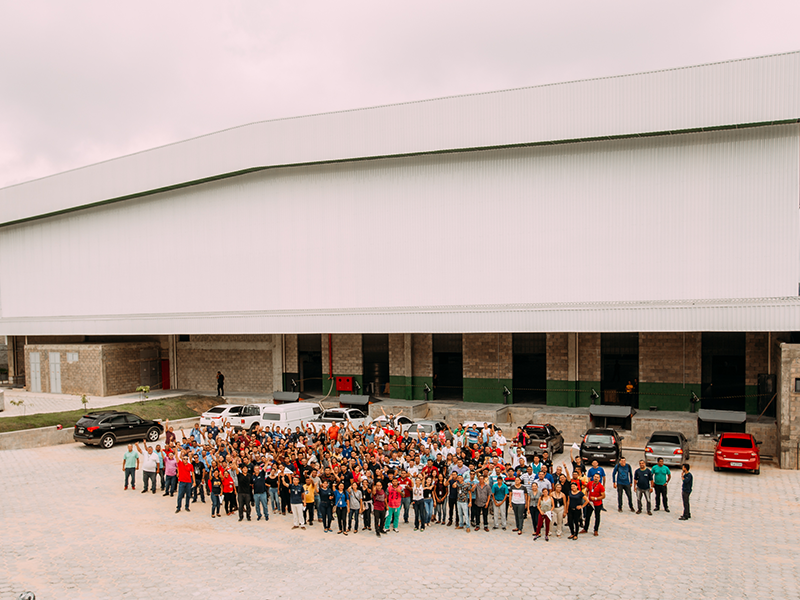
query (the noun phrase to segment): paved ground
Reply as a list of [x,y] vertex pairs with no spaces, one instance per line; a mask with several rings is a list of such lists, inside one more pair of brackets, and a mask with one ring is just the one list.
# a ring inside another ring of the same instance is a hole
[[[80,395],[37,393],[16,389],[0,389],[0,391],[4,391],[4,409],[0,414],[0,418],[20,415],[58,412],[84,409]],[[141,401],[140,393],[130,393],[105,397],[87,396],[89,410]],[[148,400],[154,400],[193,393],[185,390],[154,390],[148,394]],[[16,405],[11,402],[20,400],[24,401],[24,405]]]
[[38,599],[125,598],[351,598],[463,598],[606,599],[619,592],[622,597],[647,599],[692,598],[798,598],[800,581],[797,539],[800,532],[800,473],[764,466],[760,475],[712,472],[708,458],[694,460],[693,520],[679,523],[679,480],[671,484],[672,512],[652,516],[618,513],[611,502],[598,538],[538,540],[501,531],[468,533],[438,526],[421,533],[401,524],[401,532],[379,540],[367,531],[348,537],[322,533],[320,526],[292,532],[290,517],[275,516],[268,522],[238,522],[235,516],[210,520],[210,504],[194,504],[191,513],[174,514],[174,499],[122,490],[121,446],[108,451],[74,445],[0,452],[0,600],[11,599],[24,589],[35,590]]

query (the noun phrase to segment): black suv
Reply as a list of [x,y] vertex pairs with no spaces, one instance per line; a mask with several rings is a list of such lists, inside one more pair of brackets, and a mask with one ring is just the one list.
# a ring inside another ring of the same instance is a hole
[[621,442],[623,438],[614,429],[608,428],[594,428],[588,430],[585,434],[581,443],[580,450],[580,456],[586,464],[591,464],[592,461],[605,462],[616,464],[621,456]]
[[143,419],[131,413],[118,411],[99,411],[86,414],[76,423],[73,435],[74,441],[83,443],[87,445],[99,445],[107,449],[113,447],[117,441],[136,441],[145,439],[151,442],[157,441],[165,429],[162,424],[156,421]]

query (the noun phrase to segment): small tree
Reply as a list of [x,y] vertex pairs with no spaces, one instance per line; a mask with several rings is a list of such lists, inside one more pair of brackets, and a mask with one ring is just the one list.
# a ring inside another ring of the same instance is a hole
[[82,395],[80,400],[83,406],[84,410],[86,410],[88,406],[88,402],[89,402],[87,397],[86,394],[82,394]]
[[23,408],[23,417],[24,415],[25,417],[27,404],[24,398],[22,398],[18,400],[9,400],[10,403],[15,406],[18,407],[22,406]]
[[143,403],[149,398],[150,386],[138,386],[135,391],[140,394],[140,402]]

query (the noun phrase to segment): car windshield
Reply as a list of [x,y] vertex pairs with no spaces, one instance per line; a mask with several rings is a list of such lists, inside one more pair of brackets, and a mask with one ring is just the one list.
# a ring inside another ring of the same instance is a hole
[[418,424],[416,425],[412,425],[411,429],[412,433],[414,431],[420,431],[424,432],[429,433],[433,430],[432,425],[428,424]]
[[653,435],[650,439],[649,444],[665,444],[680,445],[680,440],[678,436],[670,435]]
[[264,420],[275,421],[280,421],[280,415],[276,413],[263,413],[262,415],[262,419]]
[[611,445],[613,444],[612,437],[613,436],[601,434],[591,434],[586,436],[586,443],[590,444]]
[[226,410],[227,407],[218,406],[212,408],[207,411],[209,413],[217,414],[222,413]]
[[529,428],[525,431],[529,436],[539,438],[546,438],[548,434],[547,433],[546,429],[542,428]]
[[726,448],[745,448],[745,449],[753,447],[751,439],[747,438],[741,438],[725,437],[721,439],[720,446]]
[[95,421],[94,417],[85,416],[83,417],[77,421],[77,425],[81,426],[85,426],[89,425]]

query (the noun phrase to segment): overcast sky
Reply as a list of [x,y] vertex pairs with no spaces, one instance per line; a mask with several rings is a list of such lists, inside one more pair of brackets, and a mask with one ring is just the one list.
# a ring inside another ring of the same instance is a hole
[[148,2],[0,0],[0,187],[249,122],[328,111],[683,66],[799,50],[800,2],[793,0],[669,0],[540,0],[506,1],[439,0],[391,2],[309,1],[164,0]]

